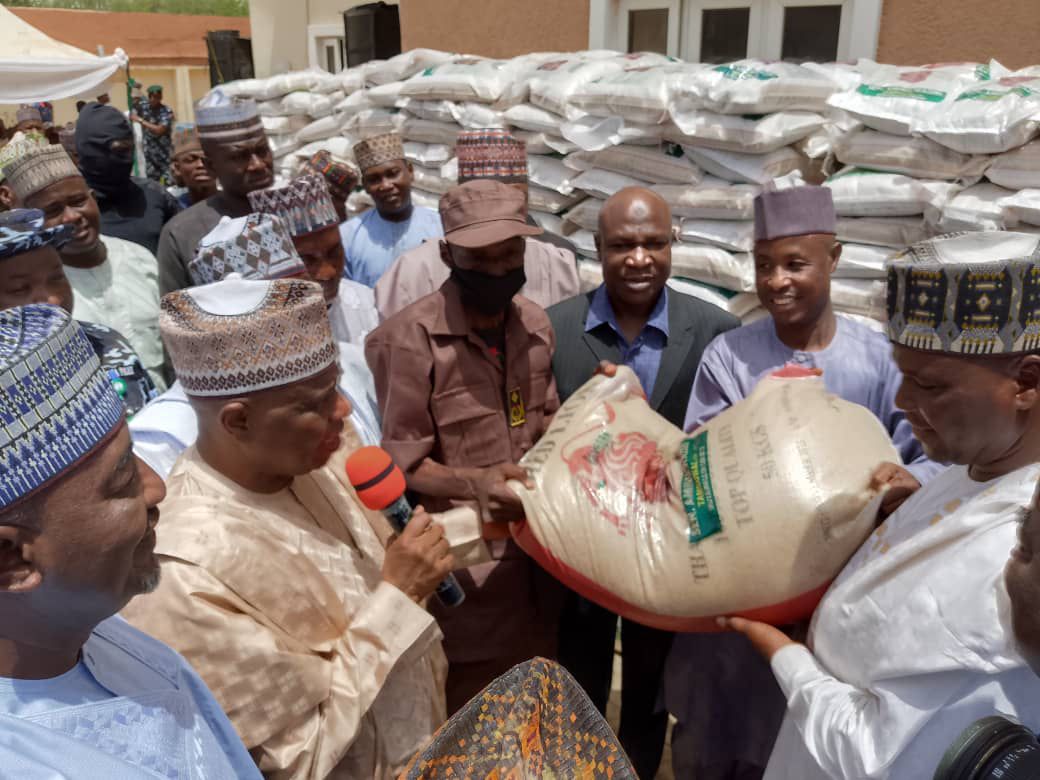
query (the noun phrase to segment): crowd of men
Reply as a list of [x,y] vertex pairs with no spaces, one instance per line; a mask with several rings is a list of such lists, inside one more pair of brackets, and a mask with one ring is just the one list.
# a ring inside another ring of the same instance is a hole
[[[662,760],[670,712],[675,721],[670,748],[676,777],[703,780],[929,777],[952,740],[976,719],[1000,711],[1040,730],[1040,511],[1040,237],[998,232],[942,236],[908,248],[889,265],[887,334],[834,311],[829,284],[842,256],[829,189],[812,185],[765,191],[755,200],[755,280],[766,317],[746,326],[721,309],[670,287],[673,215],[650,188],[623,188],[602,205],[596,242],[604,283],[583,292],[571,243],[536,226],[528,213],[526,146],[503,130],[464,131],[457,141],[459,181],[434,211],[412,203],[412,168],[395,133],[361,140],[349,162],[320,151],[289,181],[278,180],[256,104],[215,90],[196,106],[194,126],[175,125],[158,88],[129,115],[95,100],[51,143],[35,107],[20,111],[17,131],[0,155],[0,777],[395,778],[450,717],[516,666],[536,657],[559,660],[605,714],[619,639],[621,651],[620,743],[635,775],[653,779]],[[538,441],[562,404],[595,373],[631,367],[654,411],[689,432],[745,397],[762,377],[791,363],[819,371],[830,392],[872,410],[891,436],[903,462],[877,465],[872,487],[884,493],[876,531],[845,566],[808,624],[782,628],[726,617],[718,634],[673,635],[615,615],[554,580],[515,544],[508,528],[525,510],[507,482],[527,479],[519,461]],[[403,472],[415,515],[402,531],[361,503],[345,472],[346,459],[365,445],[381,445]],[[452,571],[467,596],[460,606],[446,607],[430,597]],[[446,762],[478,762],[493,750],[459,740]],[[147,178],[134,176],[134,123],[144,131]],[[372,208],[350,217],[359,190]]]

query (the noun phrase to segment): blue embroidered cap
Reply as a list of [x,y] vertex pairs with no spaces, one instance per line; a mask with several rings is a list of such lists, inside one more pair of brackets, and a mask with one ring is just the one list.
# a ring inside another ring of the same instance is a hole
[[0,260],[24,253],[42,246],[54,246],[57,250],[71,239],[75,230],[73,225],[65,224],[49,228],[44,227],[44,213],[38,209],[14,209],[6,212],[0,212]]
[[888,328],[891,341],[918,350],[969,355],[1012,355],[1040,350],[1040,239],[1037,235],[1000,231],[944,234],[913,245],[889,261],[887,294]]
[[4,509],[29,496],[70,469],[108,439],[125,418],[123,404],[109,380],[101,371],[99,361],[90,343],[70,314],[58,307],[46,304],[33,304],[0,311],[0,509]]

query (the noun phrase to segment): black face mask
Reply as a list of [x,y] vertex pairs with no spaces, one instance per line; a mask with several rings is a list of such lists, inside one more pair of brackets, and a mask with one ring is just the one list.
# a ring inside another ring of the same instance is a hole
[[461,297],[464,305],[488,316],[499,314],[504,311],[526,282],[525,269],[521,267],[510,271],[504,276],[494,276],[480,272],[452,267],[451,277],[461,290]]
[[[78,118],[75,137],[81,170],[89,186],[102,195],[114,197],[125,191],[129,184],[133,166],[133,132],[129,122],[118,110],[110,106],[94,103],[86,105]],[[112,141],[130,141],[128,148],[114,151],[111,147]]]

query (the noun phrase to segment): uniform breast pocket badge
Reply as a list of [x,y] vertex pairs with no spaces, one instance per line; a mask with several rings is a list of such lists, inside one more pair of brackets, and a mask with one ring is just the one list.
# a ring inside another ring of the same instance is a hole
[[509,404],[509,413],[510,427],[514,428],[524,425],[526,421],[526,416],[524,404],[520,388],[516,388],[508,392]]

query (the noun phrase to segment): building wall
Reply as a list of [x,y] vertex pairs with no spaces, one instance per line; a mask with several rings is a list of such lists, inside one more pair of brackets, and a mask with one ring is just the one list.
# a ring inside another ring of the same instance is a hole
[[501,58],[537,51],[569,51],[587,48],[589,37],[589,0],[404,0],[401,5],[402,49],[424,47]]
[[876,61],[895,64],[923,64],[939,62],[984,61],[994,58],[1012,69],[1040,63],[1040,4],[1034,0],[884,0]]
[[[261,78],[291,70],[306,68],[309,62],[308,43],[308,25],[338,25],[342,30],[344,10],[371,0],[249,0],[252,49],[255,75]],[[389,0],[390,4],[397,4],[397,0]]]

